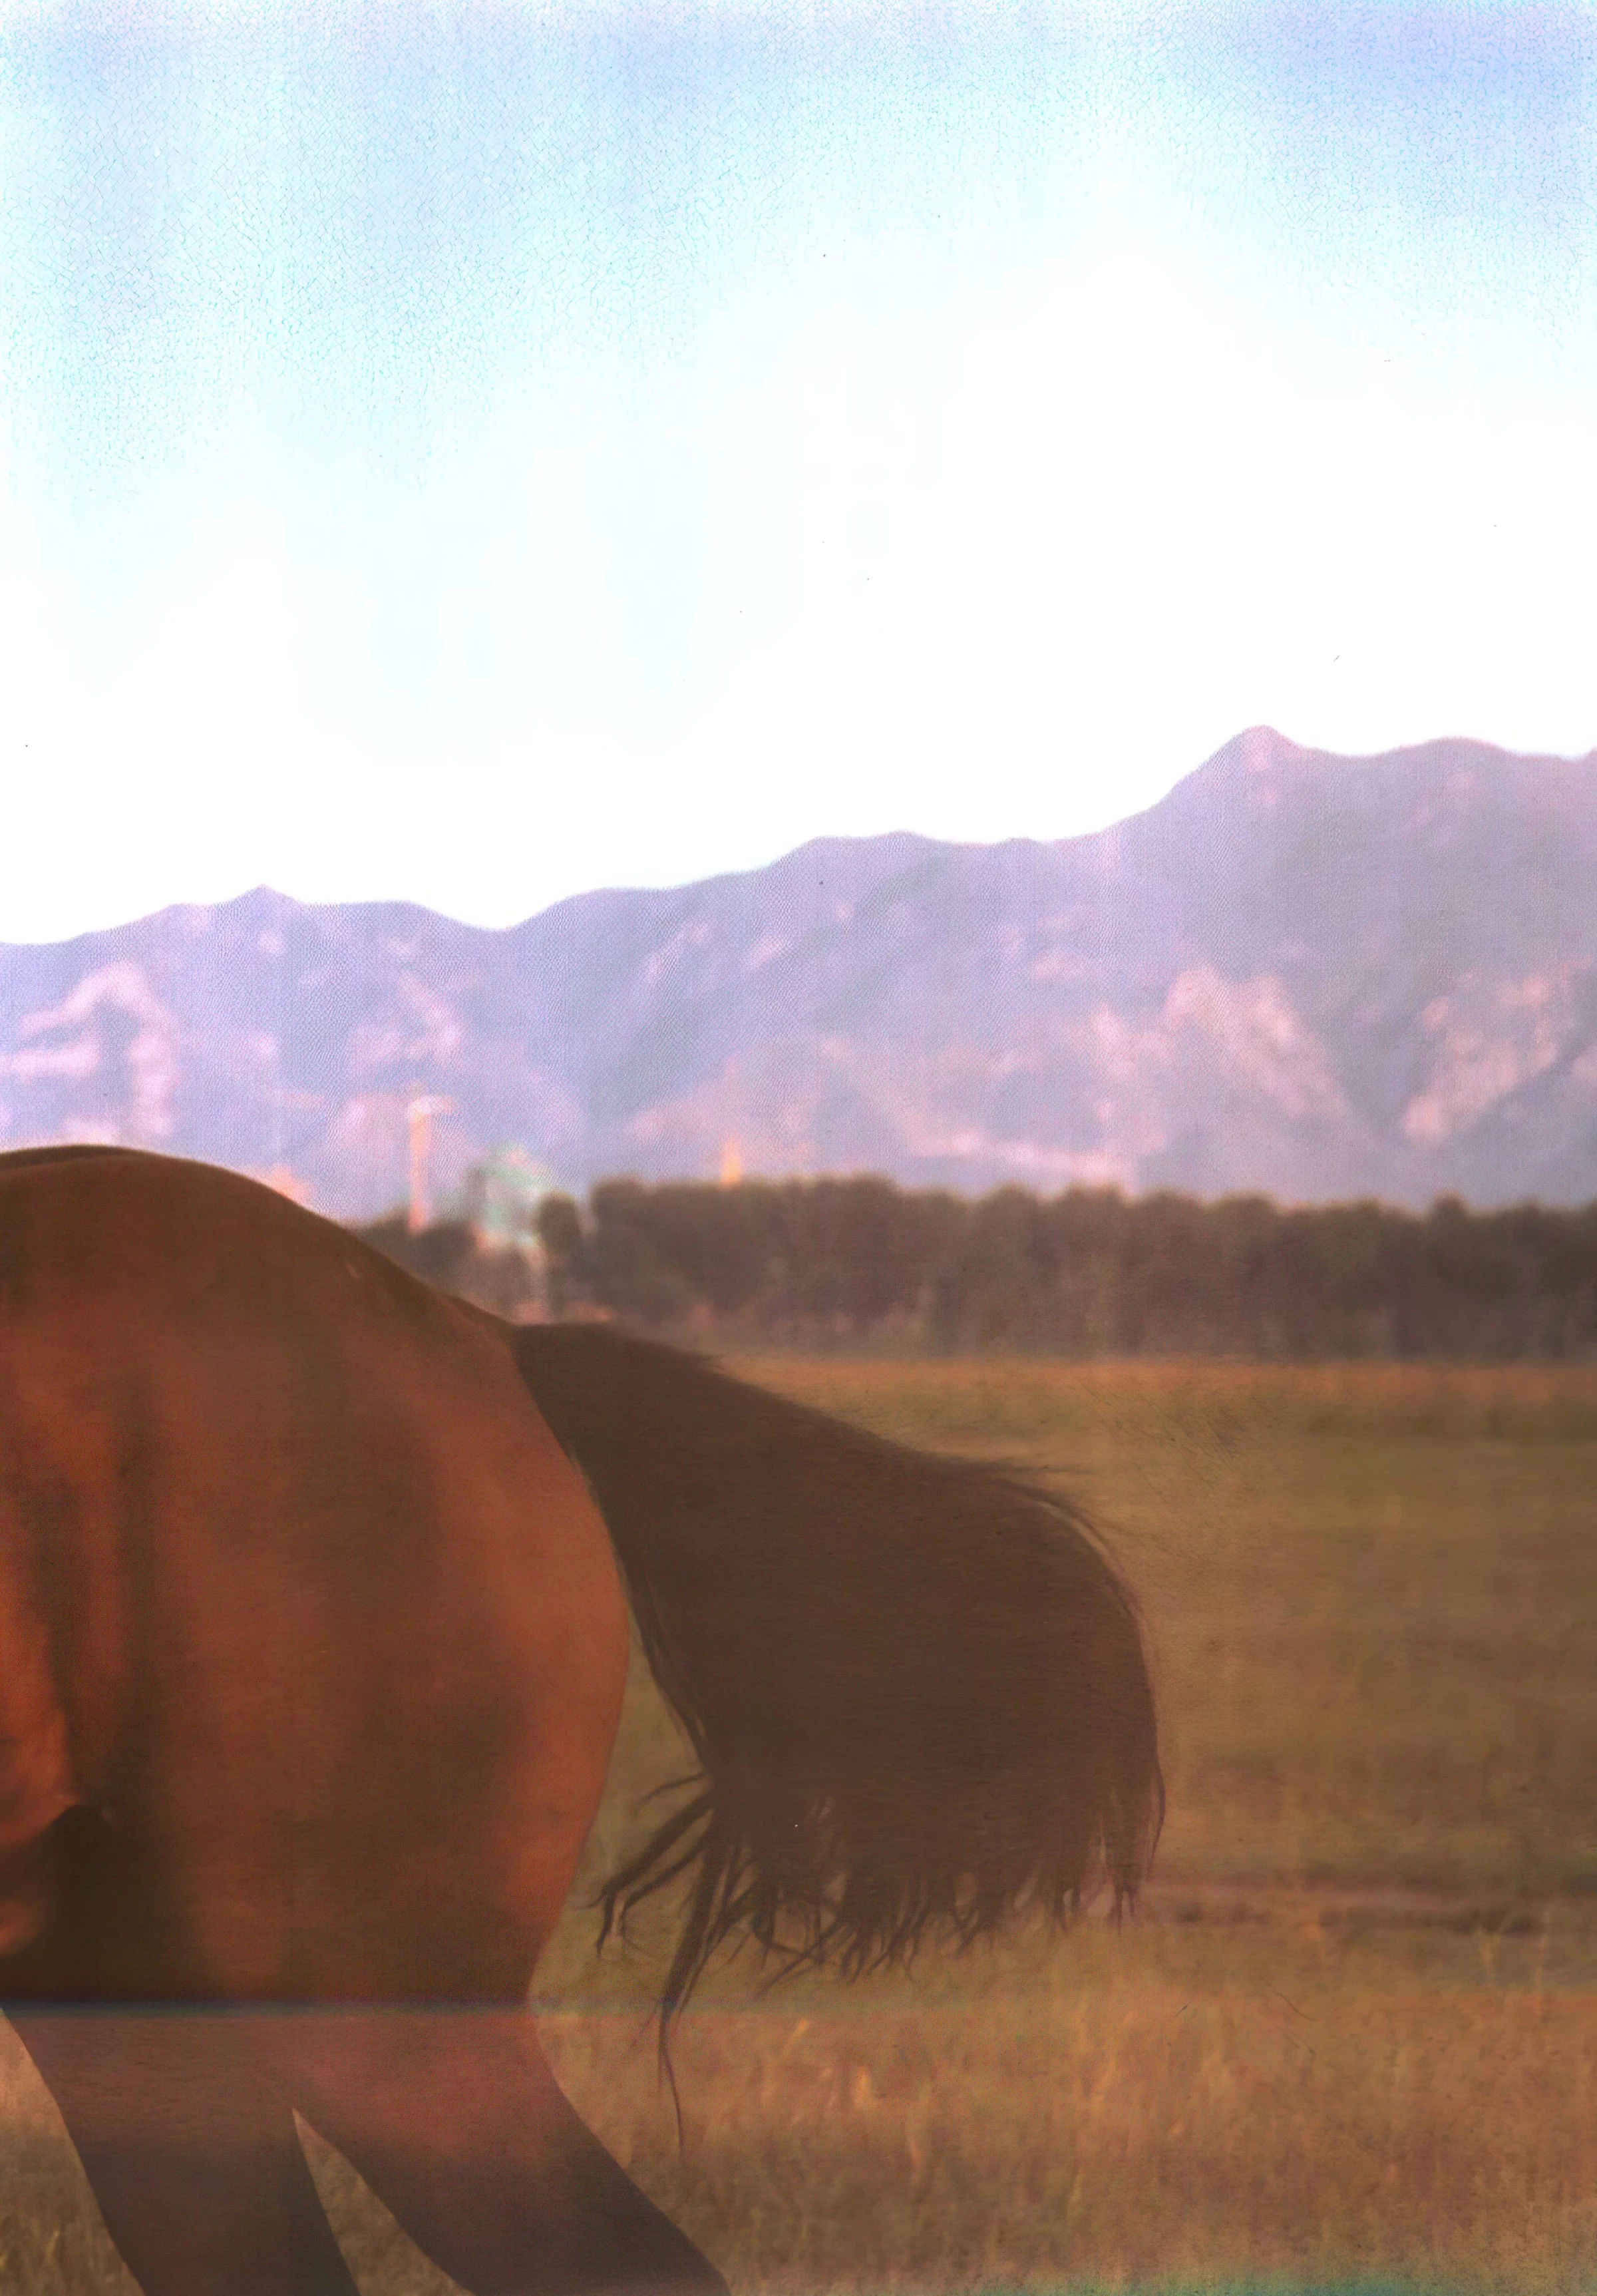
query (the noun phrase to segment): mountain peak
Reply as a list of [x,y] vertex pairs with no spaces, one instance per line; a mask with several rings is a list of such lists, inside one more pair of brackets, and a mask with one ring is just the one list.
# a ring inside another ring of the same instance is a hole
[[1234,739],[1220,755],[1233,754],[1244,772],[1252,777],[1277,771],[1283,766],[1299,763],[1314,754],[1267,726],[1262,725],[1250,727]]

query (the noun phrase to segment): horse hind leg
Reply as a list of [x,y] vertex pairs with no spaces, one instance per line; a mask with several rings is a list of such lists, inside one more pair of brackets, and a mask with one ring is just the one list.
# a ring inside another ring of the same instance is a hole
[[158,2009],[97,2006],[89,2009],[11,2008],[11,2021],[58,2105],[112,2242],[145,2296],[356,2296],[356,2285],[324,2214],[289,2110],[258,2074],[258,2016],[187,2006]]
[[279,2076],[311,2126],[340,2153],[392,2211],[418,2247],[471,2296],[726,2296],[726,2283],[687,2237],[639,2190],[576,2114],[547,2067],[531,2014],[521,2008],[415,2008],[286,2013],[274,2030],[284,2054]]
[[288,2108],[261,2070],[271,2062],[268,2013],[232,2013],[207,2005],[165,2005],[152,1995],[180,1992],[164,1966],[158,1911],[116,1836],[88,1811],[73,1810],[60,1822],[43,1848],[55,1915],[46,1929],[23,1949],[0,1961],[0,2002],[58,2108],[112,2242],[145,2296],[355,2296],[355,2284],[323,2213]]

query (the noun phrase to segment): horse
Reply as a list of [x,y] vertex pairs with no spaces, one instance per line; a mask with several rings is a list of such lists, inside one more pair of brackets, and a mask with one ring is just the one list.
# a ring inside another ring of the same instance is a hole
[[422,2250],[473,2296],[721,2291],[725,2282],[581,2124],[545,2062],[527,1997],[601,1797],[627,1673],[630,1625],[699,1765],[689,1796],[602,1886],[603,1935],[643,1897],[682,1881],[685,1911],[660,2000],[660,2043],[719,1945],[749,1935],[784,1968],[896,1966],[933,1931],[969,1943],[1033,1901],[1062,1923],[1103,1879],[1133,1901],[1164,1814],[1153,1702],[1135,1603],[1078,1511],[1000,1466],[915,1452],[740,1382],[706,1360],[597,1323],[512,1326],[430,1288],[337,1226],[242,1176],[174,1157],[85,1146],[0,1156],[0,2002],[61,2111],[114,2243],[147,2296],[352,2296],[295,2128],[296,2112],[340,2151]]

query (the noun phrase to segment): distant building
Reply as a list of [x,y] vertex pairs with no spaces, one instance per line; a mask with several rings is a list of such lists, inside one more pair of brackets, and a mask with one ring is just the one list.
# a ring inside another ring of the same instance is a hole
[[479,1245],[493,1250],[518,1249],[534,1259],[541,1255],[536,1229],[537,1211],[545,1198],[558,1190],[554,1176],[523,1148],[514,1144],[497,1146],[467,1172],[449,1211],[468,1223]]
[[408,1227],[413,1235],[429,1226],[430,1218],[428,1199],[428,1168],[431,1120],[435,1116],[454,1113],[454,1103],[446,1097],[414,1092],[405,1109],[409,1137],[409,1178]]

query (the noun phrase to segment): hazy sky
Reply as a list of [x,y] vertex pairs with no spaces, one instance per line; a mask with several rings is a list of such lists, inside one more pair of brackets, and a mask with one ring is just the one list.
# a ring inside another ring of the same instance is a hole
[[305,899],[406,896],[480,922],[505,922],[596,883],[670,882],[764,861],[811,836],[901,827],[962,839],[1068,835],[1140,808],[1249,723],[1352,752],[1451,732],[1573,754],[1597,742],[1597,14],[1548,7],[796,6],[709,0],[653,7],[23,6],[0,0],[0,753],[5,778],[0,939],[43,939],[266,881]]

